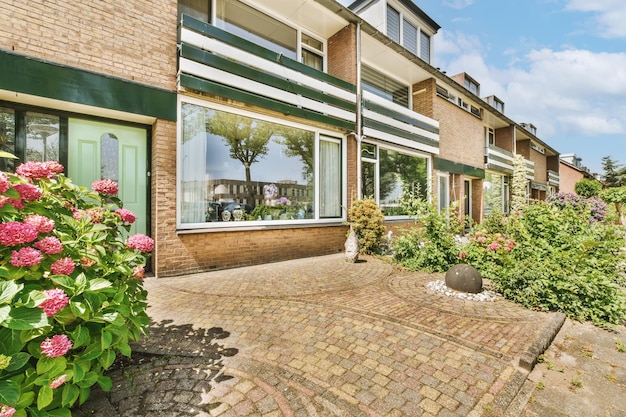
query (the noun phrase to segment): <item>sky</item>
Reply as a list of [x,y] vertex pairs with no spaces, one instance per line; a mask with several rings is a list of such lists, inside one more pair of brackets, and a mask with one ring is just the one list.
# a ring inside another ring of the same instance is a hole
[[[414,0],[415,4],[442,27],[434,37],[434,65],[451,76],[464,71],[480,84],[480,97],[495,95],[505,103],[505,115],[518,123],[531,123],[537,127],[537,137],[562,154],[575,153],[592,172],[603,173],[601,158],[608,156],[626,166],[626,0]],[[339,0],[343,4],[350,4],[351,0]]]

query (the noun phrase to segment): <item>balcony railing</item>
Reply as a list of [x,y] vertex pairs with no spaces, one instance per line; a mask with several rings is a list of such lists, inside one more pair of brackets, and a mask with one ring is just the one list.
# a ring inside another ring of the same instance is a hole
[[524,161],[526,168],[526,179],[533,181],[535,178],[535,163],[532,161],[524,159]]
[[180,32],[179,75],[178,84],[179,91],[186,88],[239,101],[267,109],[313,121],[327,124],[348,130],[355,129],[356,89],[354,85],[303,64],[202,21],[183,14]]
[[554,186],[558,187],[560,184],[560,178],[559,173],[551,170],[547,170],[548,178],[548,185]]
[[487,169],[490,169],[508,173],[512,173],[514,169],[513,164],[513,153],[506,150],[493,145],[489,145],[486,149],[486,153],[487,159],[486,161]]
[[363,132],[366,137],[378,138],[389,142],[410,147],[434,154],[439,154],[439,122],[423,115],[378,96],[368,91],[363,91]]

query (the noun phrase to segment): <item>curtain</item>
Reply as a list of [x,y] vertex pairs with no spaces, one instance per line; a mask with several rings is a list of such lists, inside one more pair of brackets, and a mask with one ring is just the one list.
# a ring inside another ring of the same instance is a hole
[[183,122],[182,164],[182,223],[200,223],[206,221],[206,194],[207,190],[206,157],[206,143],[207,139],[206,128],[205,109],[194,105],[184,104],[192,109],[184,116]]
[[319,175],[320,181],[320,218],[341,217],[341,203],[342,199],[341,190],[342,179],[341,170],[341,142],[325,140],[320,139],[320,171]]

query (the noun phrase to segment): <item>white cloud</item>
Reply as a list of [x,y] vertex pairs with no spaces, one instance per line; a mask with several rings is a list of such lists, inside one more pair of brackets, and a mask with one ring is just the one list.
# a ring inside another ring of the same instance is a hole
[[449,1],[444,1],[444,5],[456,9],[460,9],[465,8],[473,4],[474,0],[447,0]]
[[566,10],[593,13],[595,23],[591,23],[592,30],[600,36],[607,38],[626,38],[626,26],[624,23],[626,20],[626,3],[622,0],[570,0],[566,7]]

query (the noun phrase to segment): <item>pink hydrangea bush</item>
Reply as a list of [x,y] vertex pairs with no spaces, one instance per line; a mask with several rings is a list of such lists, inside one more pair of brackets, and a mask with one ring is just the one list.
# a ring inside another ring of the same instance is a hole
[[69,417],[71,407],[86,400],[94,383],[106,390],[111,389],[111,379],[104,374],[118,354],[131,356],[130,342],[138,340],[145,332],[148,324],[146,293],[143,287],[147,258],[154,247],[154,241],[146,235],[129,233],[136,220],[135,214],[124,208],[117,196],[119,186],[112,180],[94,181],[91,190],[76,185],[63,175],[63,167],[55,162],[28,162],[17,167],[15,174],[0,172],[0,417],[15,416],[19,417],[52,415]]

